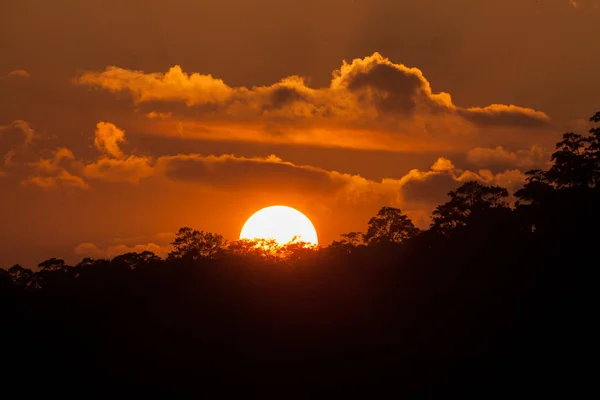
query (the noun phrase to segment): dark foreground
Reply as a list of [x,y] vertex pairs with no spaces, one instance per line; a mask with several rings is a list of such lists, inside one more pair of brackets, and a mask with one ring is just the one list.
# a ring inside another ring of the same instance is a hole
[[[593,381],[590,370],[596,282],[588,269],[597,262],[582,252],[565,254],[556,247],[529,248],[527,254],[505,242],[507,248],[491,257],[450,245],[444,250],[402,255],[403,249],[389,249],[389,259],[374,258],[368,249],[345,260],[319,255],[320,264],[304,265],[291,270],[287,266],[231,260],[226,266],[212,260],[190,263],[155,262],[133,270],[119,264],[90,267],[75,280],[56,281],[54,286],[32,291],[4,290],[2,294],[2,362],[5,367],[5,384],[24,392],[79,394],[86,397],[125,390],[135,395],[152,394],[195,396],[211,393],[266,394],[293,397],[301,393],[372,394],[386,391],[399,395],[425,396],[452,393],[463,395],[550,394],[559,390],[571,395],[584,390]],[[411,256],[416,264],[409,266],[393,260]]]

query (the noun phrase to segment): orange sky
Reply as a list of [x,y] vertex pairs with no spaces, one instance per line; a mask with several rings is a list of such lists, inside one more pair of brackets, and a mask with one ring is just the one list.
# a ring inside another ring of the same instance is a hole
[[0,7],[0,266],[7,267],[17,262],[30,267],[54,255],[75,262],[83,256],[108,257],[124,252],[150,249],[164,256],[177,228],[186,225],[236,238],[246,218],[263,206],[283,204],[300,209],[315,223],[322,244],[329,244],[339,233],[365,229],[367,220],[383,205],[399,207],[425,228],[432,207],[445,200],[445,193],[468,178],[505,186],[512,191],[523,182],[523,172],[546,165],[553,145],[565,130],[586,131],[588,117],[598,110],[600,47],[593,41],[600,36],[600,0],[446,0],[207,0],[53,0],[5,0]]

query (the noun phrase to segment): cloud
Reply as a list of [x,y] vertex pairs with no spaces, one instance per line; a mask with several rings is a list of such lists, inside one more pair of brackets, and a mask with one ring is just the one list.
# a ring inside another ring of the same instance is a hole
[[20,69],[18,70],[14,70],[8,73],[7,78],[21,78],[26,79],[30,77],[30,74],[25,70]]
[[76,176],[65,170],[61,170],[56,176],[29,176],[28,178],[21,181],[22,185],[26,187],[29,186],[36,186],[45,189],[54,189],[60,186],[77,188],[82,189],[87,189],[89,188],[88,184],[84,182],[82,178]]
[[582,9],[590,6],[595,9],[600,9],[600,4],[595,0],[592,4],[592,1],[578,0],[569,0],[569,4],[575,9]]
[[467,161],[479,168],[486,168],[494,170],[504,170],[514,168],[520,169],[525,171],[537,168],[546,168],[550,160],[550,156],[548,152],[541,148],[534,145],[528,150],[519,150],[514,152],[506,150],[501,145],[494,148],[474,148],[467,153]]
[[402,194],[400,204],[408,215],[416,214],[422,220],[426,214],[428,219],[431,211],[438,205],[447,201],[447,193],[466,181],[474,180],[486,185],[497,185],[508,188],[510,194],[522,186],[526,177],[523,172],[517,169],[507,170],[497,173],[484,169],[476,171],[465,170],[454,167],[451,161],[440,157],[431,167],[429,171],[414,169],[395,182],[400,189]]
[[267,191],[280,193],[284,191],[295,191],[306,196],[323,196],[327,203],[341,205],[388,205],[401,208],[409,215],[428,223],[430,213],[436,205],[447,200],[447,193],[468,180],[475,180],[487,185],[500,185],[508,188],[510,192],[516,191],[525,182],[525,176],[519,169],[508,169],[498,173],[494,173],[488,169],[473,171],[456,168],[452,161],[442,157],[435,160],[429,170],[412,170],[400,178],[388,178],[377,181],[367,179],[361,176],[342,173],[309,166],[299,166],[282,160],[275,156],[264,158],[247,158],[230,155],[214,156],[188,155],[179,155],[159,158],[156,164],[157,173],[172,180],[185,181],[199,185],[205,185],[218,190],[238,190],[243,193],[254,191]]
[[150,177],[154,175],[154,170],[151,164],[153,159],[150,157],[140,157],[132,155],[124,159],[118,159],[102,158],[93,163],[85,165],[83,171],[83,175],[87,178],[102,180],[112,182],[124,182],[137,183],[142,179]]
[[72,151],[65,147],[56,149],[50,158],[43,158],[28,165],[35,170],[36,175],[30,175],[21,182],[25,186],[35,186],[47,189],[54,189],[62,186],[77,187],[85,190],[90,187],[85,179],[93,179],[111,182],[121,182],[138,183],[140,180],[154,175],[153,158],[133,155],[126,155],[120,148],[119,144],[125,142],[125,132],[111,123],[99,122],[96,127],[94,143],[97,149],[103,153],[95,162],[87,163],[76,159]]
[[162,246],[168,244],[172,243],[176,237],[176,233],[172,232],[160,232],[154,234],[150,236],[146,235],[145,236],[125,237],[115,237],[110,240],[111,245],[117,245],[122,244],[126,245],[131,246],[141,243],[146,243],[150,242],[155,243]]
[[30,164],[37,172],[45,174],[50,174],[57,173],[64,169],[66,164],[70,161],[76,159],[72,151],[65,147],[62,147],[55,150],[51,158],[42,158],[38,161]]
[[453,163],[449,160],[445,158],[441,157],[439,157],[432,166],[430,170],[438,172],[447,171],[451,171],[455,169],[455,167]]
[[79,256],[97,259],[110,259],[130,252],[139,253],[146,251],[152,252],[158,256],[164,258],[168,255],[172,248],[171,244],[161,245],[151,242],[144,244],[137,244],[129,246],[124,244],[115,244],[102,248],[91,242],[85,242],[80,244],[74,249],[74,253]]
[[176,234],[171,232],[163,232],[152,235],[126,238],[113,238],[103,247],[91,242],[80,243],[74,250],[75,254],[82,257],[88,257],[98,259],[110,259],[123,254],[131,252],[140,253],[144,251],[151,251],[160,257],[165,258],[172,249],[171,243],[174,241]]
[[[24,137],[22,144],[20,145],[21,151],[29,147],[37,136],[35,132],[29,123],[25,121],[21,120],[15,120],[9,125],[4,126],[0,126],[0,131],[5,131],[14,130],[19,131]],[[19,152],[13,147],[6,152],[2,158],[2,162],[5,167],[11,167],[13,163],[14,158]],[[0,176],[4,176],[8,174],[0,168]]]
[[152,111],[146,114],[147,118],[152,119],[158,118],[163,119],[168,119],[172,117],[172,112],[164,112],[166,113],[160,112]]
[[11,149],[4,155],[3,160],[5,166],[9,166],[12,165],[12,160],[16,154],[16,151],[13,149]]
[[129,70],[112,66],[107,67],[102,73],[93,72],[85,73],[76,79],[76,83],[96,85],[115,93],[126,90],[130,92],[136,103],[140,103],[159,100],[164,101],[183,101],[189,106],[211,103],[220,103],[227,100],[233,94],[233,89],[226,85],[222,80],[214,78],[210,75],[204,75],[197,73],[188,74],[182,71],[181,67],[177,65],[168,70],[166,74],[158,73],[147,74],[142,71]]
[[227,190],[254,191],[272,190],[323,193],[333,193],[344,184],[343,179],[331,174],[324,170],[309,166],[299,166],[284,161],[276,156],[247,158],[226,154],[219,156],[205,156],[197,154],[182,155],[161,157],[157,160],[155,167],[158,172],[165,177],[172,180],[190,182],[197,184],[203,184],[215,188]]
[[33,141],[36,136],[35,132],[29,123],[25,121],[21,120],[16,120],[12,123],[14,127],[18,129],[24,134],[25,138],[23,143],[22,146],[24,148],[28,147]]
[[397,150],[460,146],[466,141],[465,136],[477,136],[479,129],[510,127],[528,129],[544,127],[551,121],[545,113],[521,106],[496,104],[480,107],[464,108],[454,104],[449,93],[434,92],[430,83],[419,69],[394,63],[378,53],[343,63],[335,72],[328,87],[310,88],[301,76],[289,76],[269,86],[233,87],[209,74],[185,73],[180,66],[174,66],[165,73],[150,73],[111,66],[102,71],[84,72],[72,80],[76,84],[99,88],[114,93],[126,92],[149,122],[140,129],[146,132],[163,135],[178,135],[216,140],[268,141],[281,143]]
[[115,124],[104,122],[98,122],[96,127],[94,144],[98,150],[118,159],[123,159],[124,155],[120,148],[119,144],[125,142],[125,132],[114,125]]
[[98,122],[96,127],[94,143],[96,148],[101,152],[106,154],[98,159],[97,161],[86,165],[83,169],[83,175],[87,178],[97,179],[112,182],[123,182],[138,183],[141,179],[149,177],[154,174],[151,157],[141,157],[133,155],[127,155],[120,149],[120,143],[125,143],[125,132],[109,122]]
[[83,189],[88,189],[89,185],[76,172],[78,164],[75,160],[75,155],[67,148],[63,147],[55,150],[50,158],[41,158],[38,162],[29,163],[36,173],[36,175],[30,175],[20,183],[25,187],[32,186],[36,186],[45,189],[54,189],[60,187],[65,187]]
[[[519,168],[535,163],[543,154],[540,149],[533,147],[529,151],[509,152],[500,147],[493,149],[477,148],[470,151],[468,157],[478,169],[474,171],[459,169],[451,160],[442,157],[436,158],[428,170],[413,169],[400,178],[387,178],[377,181],[354,175],[307,165],[298,165],[284,160],[274,155],[266,157],[243,157],[230,154],[215,155],[189,154],[178,154],[153,158],[124,153],[117,144],[125,141],[125,133],[114,125],[106,122],[97,125],[95,143],[98,150],[104,153],[96,161],[88,163],[76,159],[74,154],[67,148],[59,148],[49,157],[30,164],[37,173],[22,182],[26,187],[32,185],[48,189],[63,186],[87,189],[91,180],[137,183],[145,179],[183,183],[218,191],[239,193],[245,195],[252,193],[293,193],[333,207],[362,205],[399,207],[425,224],[428,220],[431,210],[438,204],[445,201],[447,192],[468,180],[476,180],[485,184],[505,186],[512,192],[523,184],[525,177]],[[85,244],[85,249],[106,254],[106,250],[93,249],[90,244]],[[156,243],[155,239],[143,243]]]
[[495,104],[482,108],[475,107],[466,109],[460,109],[459,113],[467,119],[482,126],[518,126],[526,128],[544,126],[549,123],[549,118],[545,113],[526,108],[510,105]]

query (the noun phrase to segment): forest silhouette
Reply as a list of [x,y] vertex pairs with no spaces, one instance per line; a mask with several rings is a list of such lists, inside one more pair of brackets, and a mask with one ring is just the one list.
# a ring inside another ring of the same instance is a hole
[[430,229],[419,230],[399,208],[383,207],[367,224],[365,232],[349,232],[327,247],[313,247],[298,241],[282,247],[271,241],[240,240],[227,243],[221,235],[185,227],[180,229],[166,260],[150,252],[122,254],[110,260],[85,258],[75,266],[55,257],[40,263],[36,272],[17,265],[0,270],[0,297],[5,391],[71,394],[87,397],[128,394],[178,397],[274,394],[285,398],[308,395],[377,395],[385,393],[409,398],[463,396],[499,397],[504,395],[583,394],[594,383],[592,349],[597,339],[592,337],[597,302],[596,275],[600,217],[600,111],[590,119],[595,124],[588,134],[565,133],[552,156],[550,169],[528,171],[525,185],[513,195],[505,188],[468,181],[448,194],[448,201],[434,209]]

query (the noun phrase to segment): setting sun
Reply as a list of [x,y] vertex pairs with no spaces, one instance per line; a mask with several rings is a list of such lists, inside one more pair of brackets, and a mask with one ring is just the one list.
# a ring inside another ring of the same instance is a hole
[[241,230],[240,239],[274,239],[280,244],[285,244],[295,239],[316,245],[318,244],[317,233],[311,221],[303,214],[299,211],[293,208],[285,206],[271,206],[259,210],[248,219]]

